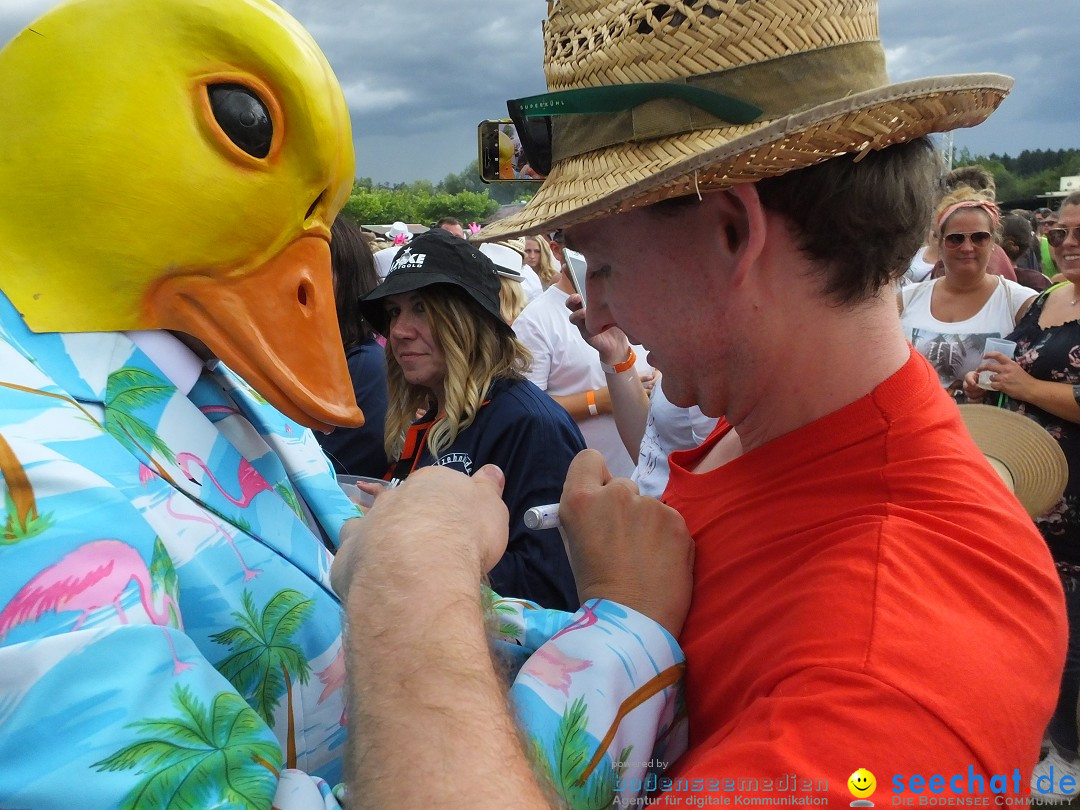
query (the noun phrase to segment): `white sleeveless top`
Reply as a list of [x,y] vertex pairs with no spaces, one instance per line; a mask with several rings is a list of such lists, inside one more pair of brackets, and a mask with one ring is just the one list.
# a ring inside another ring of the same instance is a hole
[[985,342],[990,337],[1003,338],[1014,330],[1016,313],[1024,302],[1036,295],[1034,290],[999,276],[999,284],[980,311],[967,320],[955,322],[938,321],[931,313],[931,300],[933,288],[942,279],[933,279],[901,288],[902,304],[901,324],[906,336],[914,346],[936,369],[942,386],[954,389],[961,387],[964,375],[969,371],[974,371],[983,358]]

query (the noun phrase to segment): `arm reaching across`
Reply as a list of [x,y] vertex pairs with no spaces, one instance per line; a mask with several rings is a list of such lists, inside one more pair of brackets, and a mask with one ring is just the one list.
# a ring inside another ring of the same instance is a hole
[[612,478],[600,453],[588,450],[579,454],[568,472],[560,512],[583,607],[522,665],[510,692],[531,745],[534,762],[570,808],[631,804],[647,791],[649,783],[685,750],[687,729],[681,692],[684,658],[672,634],[680,631],[689,605],[693,544],[680,514],[655,499],[637,494],[635,485],[627,479]]
[[636,486],[627,479],[612,478],[599,452],[587,450],[579,454],[569,469],[560,506],[560,515],[581,600],[603,598],[620,603],[652,618],[674,636],[680,632],[690,604],[694,547],[684,521],[677,511],[666,505],[638,494]]
[[[578,555],[589,567],[587,602],[575,615],[536,609],[522,602],[495,603],[501,633],[517,648],[535,651],[517,674],[510,696],[518,717],[515,724],[486,639],[478,578],[501,554],[506,541],[506,512],[500,498],[502,478],[496,467],[486,467],[469,478],[442,468],[421,469],[400,487],[383,495],[366,520],[351,523],[332,574],[349,616],[348,662],[352,692],[350,786],[377,806],[426,806],[452,798],[478,806],[498,806],[513,795],[517,807],[550,807],[549,796],[583,807],[589,795],[639,795],[621,780],[644,776],[658,744],[670,757],[682,749],[685,728],[678,710],[683,658],[673,638],[649,616],[597,596],[610,584],[629,603],[658,607],[663,599],[628,593],[625,573],[600,575],[599,545],[611,539],[598,533],[590,549]],[[578,507],[595,498],[610,497],[622,508],[629,504],[640,535],[671,529],[668,507],[632,493],[632,486],[622,481],[608,493],[590,492],[574,496]],[[675,607],[659,610],[670,627],[680,626],[689,589],[689,538],[681,521],[671,542],[680,576],[658,578],[640,591],[678,593]],[[585,463],[587,473],[579,475],[584,489],[608,489],[603,461],[587,450],[574,464]],[[550,766],[554,756],[584,752],[572,775]],[[638,565],[655,571],[654,559],[636,556]],[[521,745],[517,724],[528,739],[530,756]],[[571,529],[575,536],[592,530],[582,524]]]
[[351,684],[349,788],[373,807],[424,807],[461,801],[473,806],[501,806],[510,795],[520,808],[548,808],[548,803],[524,755],[487,647],[480,594],[480,575],[497,562],[506,544],[508,519],[501,497],[502,473],[489,465],[470,477],[438,467],[419,469],[400,487],[385,493],[334,564],[334,582],[345,602],[349,621],[347,664]]

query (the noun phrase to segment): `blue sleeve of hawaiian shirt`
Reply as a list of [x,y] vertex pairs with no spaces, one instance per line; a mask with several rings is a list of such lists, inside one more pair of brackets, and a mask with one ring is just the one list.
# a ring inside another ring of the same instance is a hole
[[520,600],[496,600],[493,605],[500,640],[498,649],[515,673],[509,696],[529,742],[534,763],[570,808],[596,808],[630,804],[641,795],[650,775],[660,773],[686,749],[686,726],[682,684],[685,659],[675,639],[659,624],[629,608],[606,600],[588,600],[575,614],[546,610]]

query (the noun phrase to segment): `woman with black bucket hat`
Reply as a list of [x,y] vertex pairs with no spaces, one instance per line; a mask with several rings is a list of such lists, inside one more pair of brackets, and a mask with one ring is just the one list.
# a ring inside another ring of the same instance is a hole
[[498,465],[507,479],[503,495],[510,517],[508,551],[489,573],[491,586],[500,596],[530,599],[545,607],[575,610],[578,602],[574,580],[558,529],[527,529],[522,518],[528,508],[559,501],[568,465],[585,444],[573,419],[555,402],[522,376],[531,358],[500,315],[498,270],[490,259],[467,242],[437,229],[419,235],[397,253],[386,280],[361,301],[364,316],[386,339],[389,397],[384,444],[392,464],[386,478],[402,480],[420,466],[444,465],[470,474],[486,464]]

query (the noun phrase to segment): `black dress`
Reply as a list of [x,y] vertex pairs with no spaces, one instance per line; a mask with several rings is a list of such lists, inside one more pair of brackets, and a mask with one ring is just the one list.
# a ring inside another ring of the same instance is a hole
[[[1048,544],[1054,561],[1080,567],[1080,446],[1080,425],[1049,413],[1034,405],[1004,397],[1003,406],[1032,418],[1046,429],[1061,446],[1069,465],[1069,480],[1062,500],[1036,522]],[[1080,384],[1080,319],[1044,329],[1038,322],[1047,297],[1046,292],[1037,298],[1008,338],[1017,343],[1016,362],[1035,379],[1074,385]]]
[[[1080,747],[1077,731],[1077,705],[1080,694],[1080,541],[1080,474],[1080,425],[1053,415],[1029,403],[1003,397],[1003,406],[1032,418],[1046,429],[1060,445],[1068,462],[1069,478],[1062,500],[1036,522],[1056,564],[1064,590],[1069,633],[1067,653],[1057,704],[1046,732],[1057,750],[1068,760],[1075,758]],[[1076,385],[1080,382],[1080,319],[1044,329],[1037,323],[1049,293],[1043,293],[1037,298],[1009,337],[1017,343],[1016,362],[1035,379]]]

